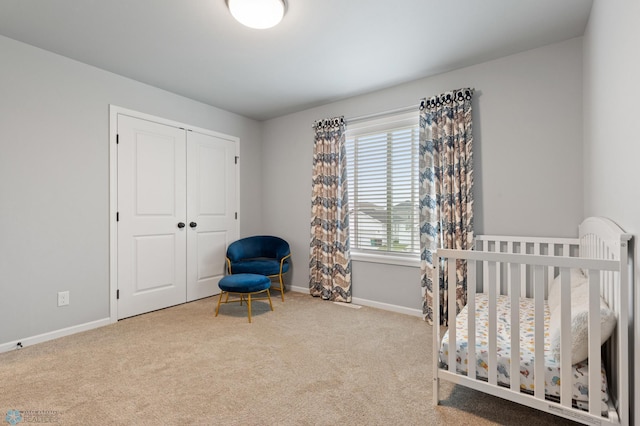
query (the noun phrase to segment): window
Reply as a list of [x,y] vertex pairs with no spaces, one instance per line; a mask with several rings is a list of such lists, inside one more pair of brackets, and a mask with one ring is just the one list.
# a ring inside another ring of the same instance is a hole
[[346,139],[348,191],[350,211],[350,239],[353,253],[405,256],[412,259],[418,258],[420,249],[418,197],[418,121],[419,115],[418,111],[369,120],[347,125]]

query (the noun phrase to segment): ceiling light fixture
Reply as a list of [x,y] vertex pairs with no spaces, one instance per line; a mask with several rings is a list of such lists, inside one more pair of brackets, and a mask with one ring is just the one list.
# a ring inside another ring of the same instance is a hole
[[284,15],[286,7],[285,0],[227,0],[227,5],[233,17],[242,24],[248,27],[256,29],[265,29],[270,28],[278,24],[282,19]]

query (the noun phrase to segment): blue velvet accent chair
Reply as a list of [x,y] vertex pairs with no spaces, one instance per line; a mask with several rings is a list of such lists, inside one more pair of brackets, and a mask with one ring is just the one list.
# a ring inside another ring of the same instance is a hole
[[283,274],[287,272],[290,268],[291,253],[289,244],[283,239],[278,237],[262,235],[263,236],[253,236],[240,239],[229,245],[226,255],[228,274],[234,274],[247,273],[264,275],[270,278],[278,278],[279,282],[279,288],[271,288],[280,291],[282,300],[284,303],[284,291]]

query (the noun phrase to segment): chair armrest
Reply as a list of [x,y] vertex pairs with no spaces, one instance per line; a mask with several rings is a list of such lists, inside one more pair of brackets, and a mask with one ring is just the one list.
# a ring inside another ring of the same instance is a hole
[[280,274],[282,274],[282,271],[284,263],[287,259],[291,257],[291,253],[289,253],[280,260]]

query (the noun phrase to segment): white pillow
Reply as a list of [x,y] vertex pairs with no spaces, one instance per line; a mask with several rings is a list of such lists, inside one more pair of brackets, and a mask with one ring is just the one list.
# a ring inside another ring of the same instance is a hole
[[[547,299],[550,312],[552,312],[559,306],[560,302],[560,283],[561,277],[559,273],[549,287],[548,300]],[[572,292],[574,288],[584,284],[584,283],[588,281],[588,277],[584,274],[582,270],[578,268],[574,268],[570,270],[570,280]]]
[[[571,363],[575,364],[588,358],[588,281],[586,281],[571,288]],[[616,320],[615,313],[608,306],[604,300],[600,296],[600,319],[601,345],[611,336],[616,325]],[[554,310],[551,310],[550,324],[551,346],[551,353],[558,362],[560,359],[560,321],[561,309],[557,305]]]

